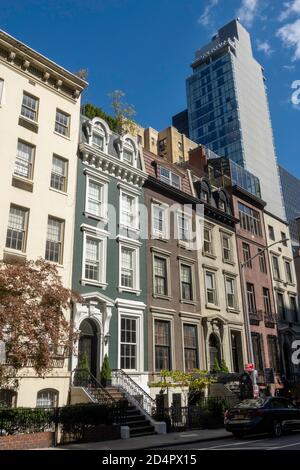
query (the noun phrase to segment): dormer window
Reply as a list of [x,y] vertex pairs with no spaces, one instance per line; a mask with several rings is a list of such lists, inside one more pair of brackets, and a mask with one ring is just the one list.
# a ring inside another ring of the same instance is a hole
[[125,163],[130,165],[132,166],[136,166],[136,155],[137,151],[135,146],[131,139],[125,139],[123,143],[123,149],[121,154],[121,158]]
[[160,167],[160,180],[178,189],[180,189],[180,178],[178,175],[163,167]]
[[203,202],[208,202],[209,198],[209,193],[206,189],[202,189],[201,192],[201,200],[205,201]]
[[106,122],[100,118],[96,117],[89,123],[89,145],[91,145],[97,149],[107,153],[108,149],[108,143],[111,132]]
[[219,209],[223,211],[225,211],[226,207],[225,201],[221,199],[219,201]]

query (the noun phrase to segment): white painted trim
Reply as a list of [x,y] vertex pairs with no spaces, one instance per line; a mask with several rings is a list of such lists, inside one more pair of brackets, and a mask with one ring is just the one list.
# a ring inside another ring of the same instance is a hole
[[[108,185],[107,178],[102,179],[101,175],[98,176],[92,175],[87,171],[86,173],[85,208],[85,214],[87,214],[98,219],[102,219],[107,220],[108,214]],[[94,214],[89,212],[88,207],[88,195],[89,185],[91,181],[101,186],[100,203],[101,214]]]
[[[131,241],[129,242],[122,240],[120,240],[119,247],[119,287],[118,285],[119,290],[140,293],[140,264],[139,247],[131,243]],[[123,247],[129,249],[134,253],[133,256],[133,288],[129,288],[121,285],[121,252]]]
[[137,372],[142,373],[144,370],[144,315],[143,310],[121,307],[118,306],[118,369],[122,368],[121,367],[121,331],[121,316],[135,318],[137,321],[137,326],[136,357],[136,369],[130,370],[124,369],[126,373]]
[[[107,259],[106,261],[107,253],[107,236],[102,236],[97,233],[91,233],[85,229],[83,232],[83,241],[82,264],[82,274],[81,283],[84,285],[88,284],[89,285],[103,286],[107,286],[106,281]],[[94,239],[100,243],[100,255],[99,253],[100,259],[100,263],[99,267],[100,271],[100,277],[98,281],[87,279],[85,277],[85,271],[86,249],[86,238],[88,237]]]
[[[126,189],[120,188],[119,201],[119,222],[120,226],[124,227],[130,230],[137,231],[139,230],[140,221],[139,218],[139,200],[138,195],[131,192]],[[127,226],[122,219],[122,198],[123,194],[124,194],[134,199],[133,206],[134,226]]]

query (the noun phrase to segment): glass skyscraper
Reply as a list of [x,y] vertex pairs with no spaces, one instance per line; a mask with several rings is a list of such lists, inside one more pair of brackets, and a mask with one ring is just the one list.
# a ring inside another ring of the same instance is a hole
[[259,178],[261,187],[262,198],[267,202],[267,210],[280,218],[285,219],[285,212],[282,199],[281,187],[275,152],[272,129],[264,77],[262,67],[253,57],[250,37],[248,33],[238,20],[234,20],[219,30],[217,34],[210,43],[196,52],[195,60],[192,65],[193,73],[187,80],[187,94],[189,137],[196,142],[204,145],[220,156],[229,158]]
[[283,168],[284,167],[279,166],[282,187],[284,202],[286,210],[286,214],[289,224],[290,228],[290,232],[293,246],[299,246],[299,236],[297,228],[296,218],[300,217],[300,180]]

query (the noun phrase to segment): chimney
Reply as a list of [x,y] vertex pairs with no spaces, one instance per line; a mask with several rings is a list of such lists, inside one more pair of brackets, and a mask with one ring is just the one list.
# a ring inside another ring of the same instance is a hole
[[205,150],[205,148],[200,145],[194,149],[189,150],[189,164],[194,168],[198,170],[197,174],[198,173],[200,173],[202,177],[203,176],[207,175],[207,158]]

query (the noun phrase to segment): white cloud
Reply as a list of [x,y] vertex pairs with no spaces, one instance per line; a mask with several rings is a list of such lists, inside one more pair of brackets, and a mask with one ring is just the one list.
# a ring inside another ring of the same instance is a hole
[[295,69],[295,65],[283,65],[283,69],[287,70],[288,71],[294,71]]
[[202,14],[198,19],[197,22],[203,26],[208,26],[211,24],[212,18],[211,19],[212,14],[212,10],[218,5],[219,1],[220,0],[210,0],[206,6]]
[[263,41],[257,40],[257,49],[260,51],[264,52],[266,56],[270,57],[274,51],[271,46],[269,42],[267,41]]
[[259,1],[257,0],[242,0],[242,3],[237,13],[237,15],[240,19],[241,23],[242,23],[247,27],[251,27],[256,16],[258,11]]
[[277,31],[276,35],[282,40],[283,44],[286,48],[290,48],[294,49],[293,61],[300,60],[300,19],[298,19],[292,23],[289,23],[283,26]]
[[292,0],[292,1],[284,3],[284,7],[285,9],[280,13],[279,18],[280,21],[284,21],[285,20],[289,17],[294,14],[300,14],[300,0]]

